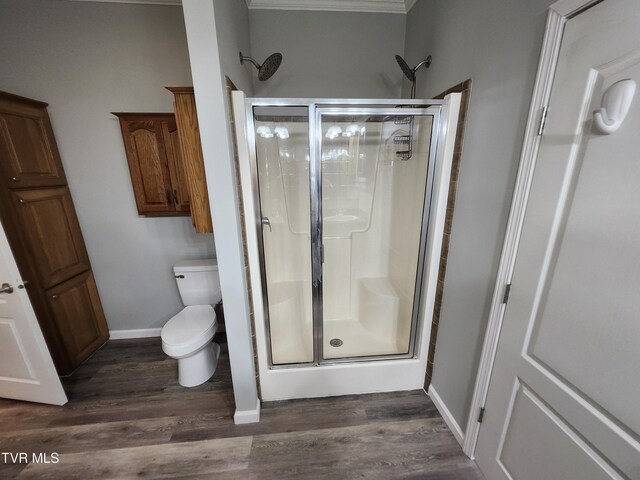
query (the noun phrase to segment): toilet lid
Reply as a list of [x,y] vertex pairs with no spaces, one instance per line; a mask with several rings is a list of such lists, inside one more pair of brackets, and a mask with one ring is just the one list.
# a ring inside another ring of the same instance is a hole
[[162,329],[161,334],[162,341],[165,345],[172,346],[177,346],[194,343],[205,337],[211,336],[212,331],[216,330],[216,318],[214,308],[210,305],[199,305],[195,306],[187,306],[180,312],[169,320]]

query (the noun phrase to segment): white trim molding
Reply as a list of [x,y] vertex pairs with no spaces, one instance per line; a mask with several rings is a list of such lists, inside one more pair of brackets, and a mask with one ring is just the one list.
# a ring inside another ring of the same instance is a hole
[[328,11],[367,12],[374,13],[390,13],[405,14],[411,9],[417,0],[246,0],[249,9],[303,10]]
[[564,28],[567,19],[601,0],[560,0],[549,7],[546,28],[535,85],[530,107],[520,161],[496,282],[473,395],[464,437],[463,452],[473,459],[481,425],[477,420],[480,411],[485,405],[505,308],[503,301],[506,285],[511,283],[526,207],[540,142],[538,131],[542,113],[549,101]]
[[[415,4],[417,0],[245,0],[248,8],[253,9],[298,10],[323,11],[338,11],[357,12],[380,13],[393,13],[404,14],[408,13]],[[181,6],[183,0],[70,0],[80,2],[122,3],[137,4],[158,5]]]
[[234,423],[237,425],[253,423],[259,422],[260,418],[260,411],[261,405],[259,399],[256,404],[256,408],[252,410],[247,410],[243,411],[235,409],[234,418]]
[[152,328],[148,329],[141,329],[119,330],[109,330],[110,340],[130,339],[141,338],[147,338],[160,337],[161,333],[161,328]]
[[450,411],[446,406],[441,398],[433,387],[433,385],[430,385],[427,394],[431,399],[440,414],[456,439],[461,446],[463,445],[465,436],[461,428]]
[[70,1],[83,2],[89,2],[112,3],[123,3],[136,4],[157,5],[178,6],[182,6],[182,0],[72,0]]

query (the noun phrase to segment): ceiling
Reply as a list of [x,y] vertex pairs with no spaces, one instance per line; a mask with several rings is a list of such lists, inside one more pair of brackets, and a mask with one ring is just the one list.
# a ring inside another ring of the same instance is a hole
[[[270,9],[293,10],[336,11],[361,12],[396,13],[404,14],[408,12],[417,0],[245,0],[250,9]],[[180,5],[182,0],[74,0],[77,1],[90,1],[120,3],[155,4],[166,5]]]

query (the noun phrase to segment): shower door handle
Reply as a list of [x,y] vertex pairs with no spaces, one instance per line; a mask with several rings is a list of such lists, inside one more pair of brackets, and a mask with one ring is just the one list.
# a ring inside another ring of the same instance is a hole
[[261,222],[263,226],[266,225],[269,227],[269,231],[272,232],[272,229],[270,221],[268,217],[264,216],[261,218]]

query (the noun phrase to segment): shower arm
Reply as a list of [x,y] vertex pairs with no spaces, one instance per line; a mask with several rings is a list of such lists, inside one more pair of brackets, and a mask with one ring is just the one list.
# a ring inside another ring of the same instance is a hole
[[240,63],[243,64],[245,60],[248,61],[253,64],[256,68],[260,69],[261,65],[257,63],[254,59],[248,56],[243,56],[241,52],[240,53],[239,55],[240,59]]
[[432,62],[432,57],[430,54],[427,58],[415,66],[412,70],[412,71],[414,75],[421,66],[426,65],[426,68],[429,68]]
[[416,65],[412,70],[414,74],[415,74],[418,69],[422,66],[431,62],[430,61],[428,58],[427,60],[425,60]]

